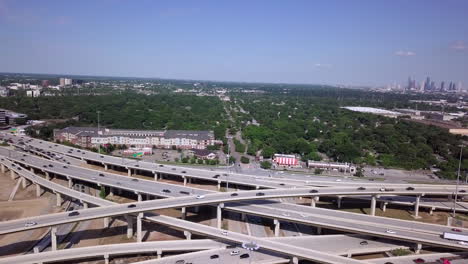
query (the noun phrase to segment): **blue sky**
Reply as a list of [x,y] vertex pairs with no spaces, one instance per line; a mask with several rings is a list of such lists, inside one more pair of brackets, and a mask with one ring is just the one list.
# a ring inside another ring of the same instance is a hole
[[383,85],[394,82],[404,83],[410,74],[420,80],[429,75],[437,81],[462,81],[468,88],[468,0],[341,0],[271,1],[251,0],[222,1],[82,0],[78,1],[46,0],[0,0],[0,72],[22,72],[171,78],[239,81],[368,85]]

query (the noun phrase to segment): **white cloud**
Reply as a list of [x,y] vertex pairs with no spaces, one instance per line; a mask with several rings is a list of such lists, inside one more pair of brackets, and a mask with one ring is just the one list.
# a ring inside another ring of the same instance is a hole
[[452,49],[458,51],[463,51],[468,50],[468,43],[467,43],[463,41],[460,40],[458,41],[453,42],[451,46],[449,47]]
[[326,64],[316,63],[314,66],[317,68],[332,68],[333,65],[331,64]]
[[412,51],[408,51],[398,50],[400,51],[396,51],[394,54],[394,55],[398,56],[409,57],[407,56],[412,56],[416,55],[416,53]]

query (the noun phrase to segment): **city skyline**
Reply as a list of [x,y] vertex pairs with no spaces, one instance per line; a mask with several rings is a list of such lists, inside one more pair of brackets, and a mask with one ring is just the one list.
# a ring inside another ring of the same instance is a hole
[[110,0],[94,2],[64,3],[57,1],[33,2],[0,0],[0,28],[5,34],[1,37],[4,55],[0,63],[0,72],[15,72],[80,75],[116,76],[244,82],[330,84],[381,86],[396,82],[404,84],[408,75],[420,80],[430,76],[436,80],[468,83],[468,78],[464,73],[468,65],[468,42],[465,36],[468,29],[464,13],[468,6],[465,1],[362,1],[358,4],[341,1],[317,2],[296,1],[292,3],[270,2],[254,2],[219,3],[210,1],[177,3],[141,1],[136,4]]

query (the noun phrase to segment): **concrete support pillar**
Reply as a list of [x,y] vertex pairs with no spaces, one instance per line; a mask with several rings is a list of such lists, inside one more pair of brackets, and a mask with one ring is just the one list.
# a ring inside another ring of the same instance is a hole
[[429,213],[432,217],[433,214],[433,211],[436,209],[433,207],[431,207]]
[[161,259],[162,257],[162,250],[158,249],[157,252],[157,259]]
[[376,195],[372,195],[371,199],[371,203],[370,214],[373,216],[375,216],[376,208],[376,201],[377,197]]
[[32,167],[30,167],[30,172],[34,174],[35,172],[34,168]]
[[36,197],[40,197],[41,195],[41,186],[40,185],[36,183],[35,185],[36,187]]
[[21,177],[22,184],[22,188],[25,189],[27,186],[27,181],[25,177]]
[[50,181],[48,180],[50,180],[50,176],[49,172],[45,172],[46,180]]
[[337,196],[337,208],[340,209],[341,208],[342,200],[342,196]]
[[311,207],[316,207],[316,204],[319,199],[319,197],[317,196],[313,196],[315,197],[311,197]]
[[50,233],[51,235],[51,245],[52,251],[58,250],[57,249],[57,234],[56,236],[57,231],[57,227],[53,226],[51,229]]
[[73,180],[70,178],[68,178],[68,188],[72,188],[73,186]]
[[418,243],[417,243],[414,248],[415,253],[418,254],[419,254],[422,248],[422,244]]
[[290,262],[293,264],[298,264],[299,262],[299,261],[297,257],[292,257]]
[[132,216],[130,215],[125,215],[125,218],[127,222],[127,238],[129,238],[129,239],[133,237],[133,229],[134,221]]
[[184,234],[187,240],[191,240],[191,236],[192,236],[191,232],[187,231],[184,231]]
[[279,236],[280,228],[280,221],[278,219],[274,219],[274,236],[277,237]]
[[151,200],[151,195],[150,194],[146,194],[146,200]]
[[82,202],[83,206],[84,209],[88,209],[89,207],[88,203],[86,202]]
[[142,223],[143,213],[138,213],[137,220],[137,242],[142,242]]
[[103,220],[103,226],[104,228],[108,228],[109,226],[109,221],[110,223],[109,218],[110,217],[105,217]]
[[184,219],[185,221],[186,215],[186,207],[182,207],[181,210],[181,219]]
[[221,204],[218,204],[217,209],[217,228],[221,228],[222,226],[222,208],[224,208],[224,204],[223,203],[219,203]]
[[114,188],[113,187],[109,187],[109,194],[110,196],[114,196]]
[[142,195],[143,194],[137,193],[137,194],[138,199],[137,197],[139,203],[140,202],[143,200]]
[[246,221],[246,214],[245,213],[241,213],[241,221]]
[[386,212],[386,208],[388,204],[388,202],[382,202],[381,204],[381,208],[383,212]]
[[12,180],[15,180],[15,172],[12,170],[10,170],[10,176]]
[[261,186],[257,185],[255,187],[256,190],[260,189],[260,187]]
[[188,178],[188,183],[191,184],[192,182],[192,178]]
[[184,175],[183,180],[183,185],[186,186],[187,184],[187,179]]
[[109,254],[104,254],[104,256],[105,264],[109,264],[110,263],[109,258]]
[[1,173],[5,173],[6,169],[5,170],[5,165],[4,164],[0,164],[1,172]]
[[316,229],[317,235],[321,235],[322,233],[322,228],[320,227],[316,227]]
[[62,203],[61,194],[57,192],[56,195],[56,204],[57,208],[59,205],[60,207]]
[[416,218],[420,218],[419,214],[420,198],[422,196],[418,195],[417,194],[416,199],[414,205],[414,213],[413,217]]
[[217,190],[220,191],[221,187],[221,181],[218,181],[217,184]]
[[132,175],[131,168],[128,168],[128,177],[131,177]]
[[106,172],[108,169],[108,165],[106,164],[104,164],[104,168]]
[[157,181],[158,181],[158,173],[153,172],[154,180]]

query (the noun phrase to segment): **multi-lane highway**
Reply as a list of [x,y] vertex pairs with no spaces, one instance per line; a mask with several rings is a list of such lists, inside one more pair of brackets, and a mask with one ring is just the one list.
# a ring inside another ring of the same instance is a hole
[[[257,238],[233,232],[223,233],[220,229],[161,215],[151,214],[155,210],[169,208],[184,208],[205,205],[217,206],[219,224],[221,210],[225,210],[274,219],[276,233],[282,221],[381,237],[421,244],[467,250],[468,245],[440,238],[443,232],[452,231],[449,227],[344,212],[279,202],[272,199],[296,197],[342,197],[347,196],[370,197],[373,208],[381,195],[414,196],[417,205],[421,196],[428,195],[446,196],[455,193],[455,187],[448,185],[413,185],[355,181],[348,179],[337,180],[332,178],[311,178],[304,180],[305,176],[287,175],[283,178],[240,174],[227,174],[213,170],[189,168],[142,162],[97,154],[43,141],[24,138],[25,144],[38,145],[34,150],[36,154],[43,153],[45,149],[59,154],[48,154],[50,158],[59,155],[58,159],[45,159],[11,150],[0,148],[0,155],[4,155],[1,163],[31,182],[67,196],[73,197],[101,207],[82,210],[76,215],[61,213],[9,221],[0,223],[0,234],[4,234],[37,228],[93,219],[124,215],[128,216],[137,215],[137,229],[141,234],[141,221],[146,220],[166,225],[188,232],[238,243],[254,239],[270,252],[327,263],[361,263],[355,260],[346,259],[325,253],[320,250],[300,247],[266,238]],[[129,176],[136,170],[146,171],[156,175],[174,175],[184,178],[184,186],[187,178],[208,180],[217,183],[228,181],[236,184],[258,188],[268,188],[259,190],[220,193],[156,181],[151,181],[83,168],[75,158],[103,164],[107,168],[111,166],[118,166],[129,170]],[[141,193],[170,199],[154,200],[120,205],[77,192],[36,175],[29,171],[30,168],[47,174],[54,174],[69,179],[70,186],[76,180],[123,190],[137,194],[141,201]],[[72,163],[64,158],[63,154],[70,155]],[[20,138],[8,136],[3,137],[13,138],[17,144]],[[467,188],[459,188],[463,196]]]

